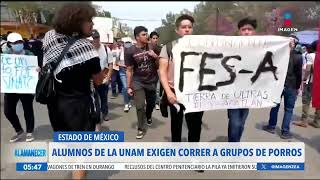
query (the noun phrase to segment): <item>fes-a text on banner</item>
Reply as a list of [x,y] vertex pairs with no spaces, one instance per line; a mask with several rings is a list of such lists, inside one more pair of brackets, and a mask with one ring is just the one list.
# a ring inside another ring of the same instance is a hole
[[258,108],[271,107],[280,102],[282,92],[284,85],[289,59],[290,50],[289,43],[289,38],[278,36],[224,36],[202,35],[190,35],[179,39],[172,49],[174,62],[174,86],[178,102],[184,105],[186,109],[185,113],[209,110],[220,109],[253,108]]
[[1,93],[16,93],[35,94],[36,85],[38,80],[38,74],[36,70],[38,66],[37,60],[37,56],[20,55],[8,54],[1,54]]

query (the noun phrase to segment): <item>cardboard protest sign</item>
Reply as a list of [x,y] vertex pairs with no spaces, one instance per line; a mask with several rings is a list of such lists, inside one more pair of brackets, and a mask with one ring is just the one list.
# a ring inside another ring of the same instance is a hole
[[37,56],[18,55],[10,54],[1,54],[1,93],[15,93],[34,94],[36,87],[38,79],[38,72],[35,70],[38,66],[37,60]]
[[202,35],[190,35],[179,39],[177,44],[172,49],[175,65],[174,84],[178,102],[183,104],[186,109],[185,113],[219,109],[258,108],[271,107],[280,102],[281,94],[283,89],[287,71],[290,51],[289,42],[289,38],[278,36],[224,36]]

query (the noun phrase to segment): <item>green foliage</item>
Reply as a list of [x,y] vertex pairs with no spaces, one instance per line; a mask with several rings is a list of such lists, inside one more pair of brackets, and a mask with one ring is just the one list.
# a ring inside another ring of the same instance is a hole
[[[188,14],[192,14],[195,19],[194,30],[194,34],[210,34],[233,35],[237,35],[238,30],[237,25],[238,21],[245,17],[250,16],[256,19],[258,23],[257,32],[260,34],[288,35],[286,32],[280,33],[277,30],[278,27],[283,27],[283,16],[284,12],[289,11],[293,14],[292,21],[292,27],[296,27],[299,31],[316,27],[320,17],[320,3],[315,1],[301,2],[289,2],[291,3],[280,1],[259,2],[247,1],[230,1],[228,2],[201,2],[196,5],[193,12],[188,12]],[[182,12],[175,14],[171,12],[166,15],[166,19],[162,19],[162,26],[156,29],[160,36],[160,43],[165,43],[171,41],[176,38],[174,27],[175,18],[181,14]]]
[[97,13],[97,17],[104,17],[111,18],[111,13],[108,11],[102,10],[104,11],[98,11]]
[[[19,11],[20,11],[25,19],[29,19],[31,20],[32,13],[42,11],[42,12],[45,17],[46,21],[45,25],[51,25],[55,12],[64,5],[66,4],[73,3],[77,3],[77,4],[81,3],[86,4],[90,4],[91,6],[91,1],[63,1],[59,2],[53,1],[3,1],[0,3],[2,3],[6,4],[8,8],[15,12],[17,15]],[[32,21],[28,23],[33,23]],[[19,19],[19,17],[16,18]]]

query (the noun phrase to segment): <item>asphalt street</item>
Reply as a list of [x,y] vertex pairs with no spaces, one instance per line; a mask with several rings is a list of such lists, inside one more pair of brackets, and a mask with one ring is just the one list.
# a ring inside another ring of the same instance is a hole
[[[279,113],[279,120],[276,134],[270,134],[261,130],[261,127],[267,122],[270,110],[269,108],[263,109],[252,109],[247,120],[244,133],[242,139],[245,142],[285,142],[289,141],[296,142],[305,142],[305,171],[267,171],[263,172],[259,171],[206,171],[203,173],[198,173],[194,171],[88,171],[88,179],[153,179],[157,178],[166,179],[171,179],[175,178],[184,179],[269,179],[319,179],[320,175],[319,166],[320,168],[320,129],[316,129],[312,127],[304,128],[291,126],[291,130],[293,134],[293,139],[289,140],[281,140],[278,134],[280,130],[283,114],[283,105]],[[170,141],[170,120],[161,116],[160,111],[155,110],[153,114],[153,122],[152,126],[148,128],[147,133],[141,141],[135,138],[137,131],[137,124],[136,113],[134,107],[127,113],[123,113],[123,100],[121,95],[114,99],[109,98],[110,114],[111,120],[102,124],[104,131],[125,131],[125,141],[134,142],[138,142],[142,141],[147,142],[165,142]],[[227,141],[227,124],[228,122],[226,109],[217,111],[209,111],[204,113],[201,140],[207,142],[223,142]],[[26,172],[16,172],[15,168],[15,164],[7,163],[7,158],[1,150],[1,179],[71,179],[71,171]],[[46,106],[34,102],[35,120],[35,127],[34,134],[36,141],[51,141],[53,132],[48,117]],[[1,94],[1,149],[3,149],[9,144],[9,140],[14,134],[14,130],[3,114],[3,94]],[[293,120],[298,119],[301,113],[301,98],[298,98],[294,114]],[[23,127],[25,127],[22,105],[19,101],[17,112]],[[184,121],[183,130],[183,141],[187,141],[187,131],[186,124]],[[313,117],[311,113],[310,119]]]

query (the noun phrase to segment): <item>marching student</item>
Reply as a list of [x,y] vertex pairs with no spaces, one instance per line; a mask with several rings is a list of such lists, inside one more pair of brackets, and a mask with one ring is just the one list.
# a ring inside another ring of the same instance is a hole
[[[188,142],[200,142],[202,123],[203,111],[198,112],[186,113],[184,116],[184,106],[178,102],[175,94],[174,83],[174,66],[175,62],[172,55],[172,48],[176,45],[177,41],[173,41],[164,45],[159,56],[159,71],[161,83],[164,90],[164,94],[161,100],[163,105],[160,106],[161,112],[164,117],[167,112],[166,110],[168,105],[170,109],[171,125],[171,142],[181,142],[182,129],[183,121],[183,117],[185,117],[188,129]],[[194,19],[192,16],[184,14],[177,18],[175,24],[176,28],[175,30],[178,36],[182,37],[186,35],[191,35],[193,32]],[[199,170],[196,172],[202,173],[205,171]],[[179,108],[175,107],[178,106]]]
[[[243,108],[239,109],[227,109],[229,122],[228,123],[228,142],[240,142],[244,129],[245,123],[249,113],[249,109],[247,108]],[[238,32],[240,36],[249,36],[256,35],[257,22],[256,19],[253,19],[249,17],[243,19],[238,22],[238,28],[239,32]]]
[[134,96],[138,121],[138,131],[136,137],[138,140],[144,137],[146,130],[145,125],[145,121],[147,121],[147,125],[150,126],[152,125],[152,114],[156,99],[156,84],[158,80],[157,67],[156,63],[158,56],[154,50],[156,50],[148,42],[148,29],[142,26],[137,26],[134,30],[134,34],[137,44],[133,45],[125,51],[125,64],[127,67],[127,92],[129,96]]
[[[156,103],[156,107],[155,105],[156,110],[160,110],[160,99],[163,93],[163,88],[159,79],[157,83],[157,87],[156,94],[157,92]],[[149,36],[150,42],[151,44],[161,51],[161,47],[162,46],[158,45],[159,38],[159,34],[156,32],[154,31],[150,33],[150,38]]]
[[121,83],[123,99],[124,101],[124,112],[129,112],[132,106],[130,100],[131,100],[131,96],[128,95],[127,90],[127,79],[126,70],[127,68],[125,64],[124,57],[124,53],[126,49],[122,41],[118,41],[118,47],[117,56],[115,64],[119,67],[119,75]]
[[[291,139],[292,135],[290,131],[290,125],[297,96],[299,93],[302,77],[302,55],[294,50],[295,47],[299,40],[295,35],[291,35],[291,39],[290,46],[291,49],[290,54],[287,73],[284,88],[281,97],[285,98],[284,99],[284,114],[281,129],[281,133],[280,137],[283,139]],[[280,103],[271,109],[270,114],[268,125],[263,126],[263,130],[273,134],[275,133],[275,127],[277,123],[278,116],[278,112],[280,107]]]
[[[175,46],[177,42],[173,41],[174,42],[170,42],[163,47],[160,54],[160,59],[159,61],[160,65],[159,70],[161,83],[164,89],[165,93],[164,97],[168,103],[170,108],[171,126],[171,142],[181,142],[181,138],[183,118],[185,116],[186,121],[188,128],[188,142],[199,142],[200,140],[203,111],[199,112],[186,113],[185,115],[183,112],[184,106],[178,102],[175,94],[174,85],[174,67],[175,61],[172,57],[171,49]],[[178,17],[175,23],[176,27],[176,32],[181,38],[185,35],[191,35],[193,31],[194,18],[189,15],[182,15]],[[174,104],[179,103],[180,109],[179,113],[174,105]]]
[[[113,59],[111,51],[109,48],[104,46],[100,41],[100,35],[98,31],[97,30],[93,30],[91,38],[92,38],[92,43],[94,47],[97,51],[99,55],[100,60],[100,64],[101,70],[103,70],[108,71],[107,76],[103,84],[100,85],[96,87],[96,91],[98,92],[100,99],[100,106],[102,114],[102,120],[107,121],[109,120],[108,113],[108,99],[109,79],[111,78],[113,67],[112,68]],[[101,126],[100,121],[97,125],[97,130],[101,130]]]
[[[95,131],[97,121],[100,120],[100,112],[96,106],[95,101],[92,95],[92,79],[95,86],[99,86],[107,76],[106,71],[101,71],[99,55],[90,42],[86,39],[92,35],[93,25],[92,18],[97,15],[95,9],[90,5],[86,3],[68,3],[56,12],[53,25],[53,29],[47,32],[43,40],[44,58],[44,65],[53,61],[59,56],[68,43],[72,43],[62,60],[53,73],[55,77],[55,97],[47,104],[50,122],[54,132],[61,131]],[[82,170],[72,171],[72,179],[80,179],[86,177],[86,171]]]
[[[26,142],[30,142],[34,140],[33,132],[34,130],[34,113],[33,106],[34,94],[28,94],[8,93],[4,93],[4,113],[6,117],[10,122],[14,129],[15,129],[16,133],[10,140],[10,142],[15,142],[21,139],[23,135],[24,131],[21,125],[18,117],[16,112],[16,108],[19,100],[21,101],[23,107],[26,124],[26,129],[27,133],[26,138]],[[2,54],[7,54],[28,55],[35,55],[31,51],[24,49],[24,42],[22,36],[18,33],[12,32],[7,37],[7,45],[8,49]]]
[[[118,45],[116,42],[112,44],[112,48],[111,49],[113,57],[113,71],[111,79],[111,84],[112,94],[111,99],[115,99],[118,95],[119,93],[123,92],[122,89],[122,85],[120,77],[120,73],[119,72],[120,68],[118,64],[115,62],[118,62],[120,57],[119,54],[120,50]],[[118,93],[117,91],[118,88]]]

